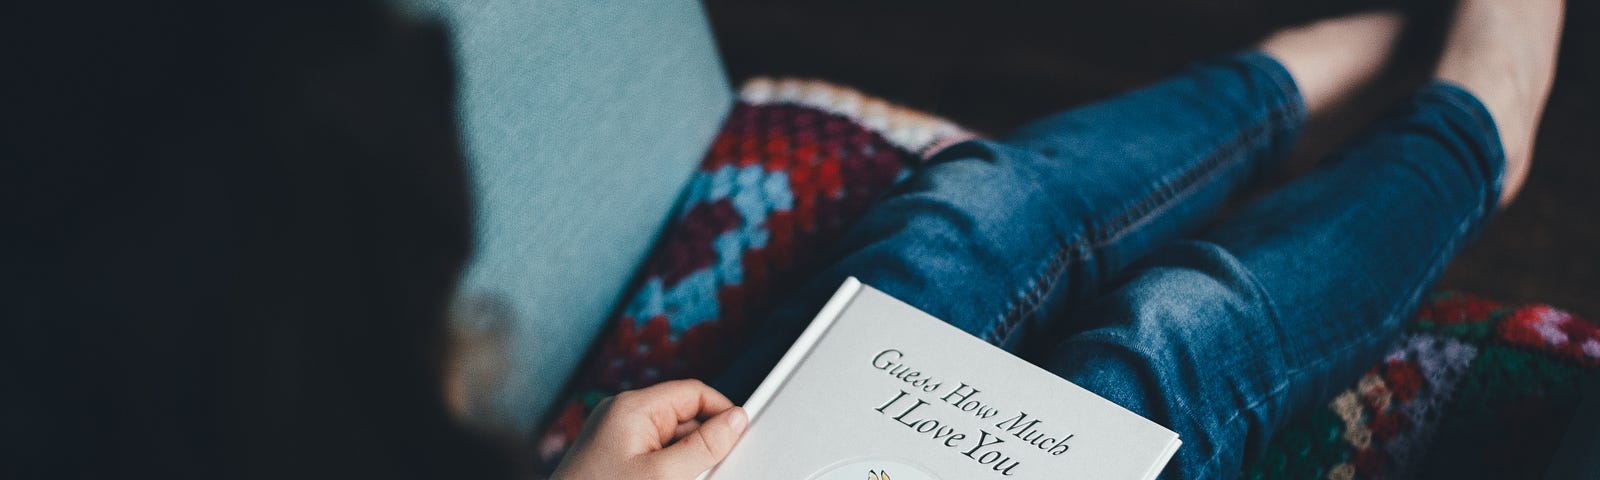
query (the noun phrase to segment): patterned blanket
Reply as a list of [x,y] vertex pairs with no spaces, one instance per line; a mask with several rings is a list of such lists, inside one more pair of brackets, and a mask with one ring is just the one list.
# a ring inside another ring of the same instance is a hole
[[[592,355],[572,383],[567,401],[538,437],[539,461],[550,470],[575,438],[591,408],[604,396],[674,378],[716,376],[749,330],[785,292],[810,275],[825,250],[878,197],[913,170],[928,152],[972,136],[952,122],[877,100],[850,89],[816,81],[756,79],[748,83],[683,196],[668,228]],[[1581,384],[1596,381],[1600,365],[1600,328],[1548,306],[1513,307],[1474,297],[1447,293],[1437,295],[1421,311],[1395,349],[1348,390],[1276,434],[1262,459],[1242,473],[1246,478],[1408,478],[1426,472],[1429,476],[1523,478],[1541,473],[1582,396]]]

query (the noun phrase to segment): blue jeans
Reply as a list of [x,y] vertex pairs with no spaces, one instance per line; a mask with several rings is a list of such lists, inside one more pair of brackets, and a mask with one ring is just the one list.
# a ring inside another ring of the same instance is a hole
[[949,148],[877,204],[843,237],[831,264],[763,322],[754,344],[715,384],[735,399],[747,396],[841,281],[851,275],[1178,432],[1184,443],[1163,475],[1169,478],[1229,478],[1257,454],[1281,425],[1321,404],[1378,358],[1454,253],[1479,230],[1496,206],[1503,163],[1497,132],[1487,110],[1465,90],[1440,82],[1426,85],[1398,109],[1307,175],[1214,224],[1212,219],[1231,194],[1273,167],[1291,146],[1306,116],[1303,103],[1289,73],[1264,53],[1250,53],[1200,64],[1165,82],[1088,107],[1045,118],[997,141],[973,141]]

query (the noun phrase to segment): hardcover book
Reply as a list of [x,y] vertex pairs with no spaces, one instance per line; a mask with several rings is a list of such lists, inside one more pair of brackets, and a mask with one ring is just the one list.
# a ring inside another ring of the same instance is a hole
[[713,480],[792,479],[828,480],[1135,479],[1150,479],[1160,473],[1181,442],[1175,433],[852,278],[846,281],[744,405],[752,421],[726,460],[703,477]]

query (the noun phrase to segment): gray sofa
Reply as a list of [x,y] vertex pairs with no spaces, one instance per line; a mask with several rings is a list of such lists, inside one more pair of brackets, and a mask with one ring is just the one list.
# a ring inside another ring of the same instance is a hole
[[496,429],[527,432],[552,406],[661,228],[677,195],[706,149],[733,100],[700,3],[688,0],[407,0],[408,7],[448,23],[455,45],[459,83],[459,117],[477,200],[477,249],[459,293],[454,325],[462,336],[479,339],[476,366],[468,370],[474,418]]

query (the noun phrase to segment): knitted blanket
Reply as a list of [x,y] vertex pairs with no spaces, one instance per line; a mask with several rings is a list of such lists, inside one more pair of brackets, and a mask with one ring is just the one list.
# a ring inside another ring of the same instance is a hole
[[1420,310],[1402,338],[1386,358],[1371,367],[1355,384],[1332,399],[1323,410],[1313,411],[1274,435],[1263,458],[1245,471],[1245,479],[1454,478],[1542,478],[1586,387],[1600,379],[1600,329],[1565,312],[1543,305],[1514,307],[1476,297],[1441,292]]
[[[604,396],[670,379],[715,377],[755,322],[760,321],[785,290],[804,281],[839,235],[881,194],[916,168],[926,154],[972,136],[950,122],[870,97],[850,89],[816,81],[755,79],[742,88],[740,98],[685,191],[667,229],[597,345],[571,385],[567,401],[538,437],[539,460],[549,471],[574,440],[591,408]],[[1548,306],[1512,307],[1469,296],[1441,293],[1423,308],[1395,349],[1349,389],[1275,435],[1264,458],[1243,472],[1247,478],[1375,478],[1455,471],[1506,478],[1541,472],[1581,397],[1580,382],[1595,382],[1600,358],[1600,329]]]

